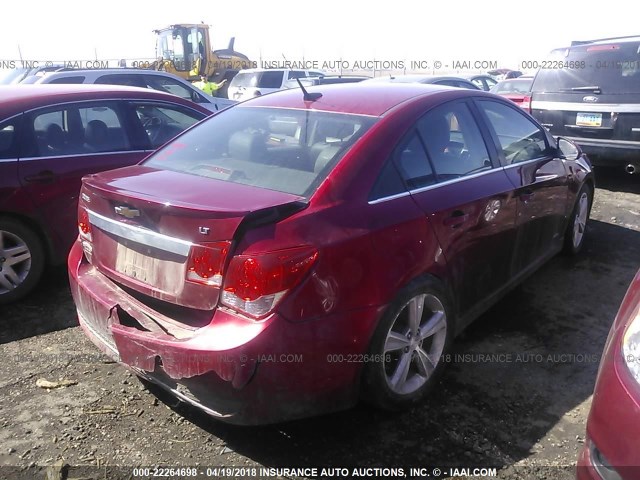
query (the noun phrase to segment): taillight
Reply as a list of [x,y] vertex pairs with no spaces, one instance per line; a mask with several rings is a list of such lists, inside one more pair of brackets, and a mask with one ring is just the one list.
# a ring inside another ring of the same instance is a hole
[[80,207],[78,211],[78,227],[81,237],[91,240],[91,226],[87,210],[84,208]]
[[229,250],[230,245],[230,241],[222,241],[204,245],[195,245],[191,247],[187,267],[187,274],[186,279],[191,282],[206,285],[217,286],[221,286],[222,282],[222,272],[225,260]]
[[88,213],[86,209],[82,207],[79,207],[78,212],[78,220],[79,240],[81,244],[85,257],[90,264],[92,261],[92,241],[91,226]]
[[263,317],[272,311],[283,296],[290,290],[300,283],[317,259],[318,252],[315,248],[307,246],[253,255],[239,255],[232,258],[226,273],[222,296],[222,303],[232,308],[255,318]]
[[519,106],[529,113],[531,113],[531,96],[527,95],[528,96],[525,96]]

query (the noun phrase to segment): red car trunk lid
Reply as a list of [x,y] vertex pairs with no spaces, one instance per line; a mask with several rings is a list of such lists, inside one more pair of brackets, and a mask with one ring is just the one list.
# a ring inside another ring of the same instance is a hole
[[227,242],[232,242],[241,222],[257,212],[293,203],[299,204],[306,201],[303,197],[229,182],[140,166],[134,166],[84,178],[80,207],[86,209],[91,224],[92,262],[96,268],[122,286],[150,297],[182,306],[202,310],[213,310],[217,304],[221,285],[196,283],[186,280],[190,254],[195,246],[219,248]]

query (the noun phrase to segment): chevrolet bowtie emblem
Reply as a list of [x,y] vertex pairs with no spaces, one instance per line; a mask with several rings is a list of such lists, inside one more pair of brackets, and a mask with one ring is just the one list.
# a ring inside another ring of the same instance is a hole
[[140,215],[140,211],[136,209],[131,209],[125,206],[119,206],[115,207],[115,213],[123,216],[130,219],[141,216]]

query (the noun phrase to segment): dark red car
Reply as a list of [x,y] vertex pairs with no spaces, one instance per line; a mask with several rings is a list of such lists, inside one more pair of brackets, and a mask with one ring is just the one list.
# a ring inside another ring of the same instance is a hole
[[491,88],[491,92],[507,98],[527,111],[530,111],[531,89],[533,81],[533,77],[525,76],[502,80]]
[[581,248],[594,189],[590,163],[571,142],[554,140],[538,123],[511,102],[486,92],[426,85],[365,83],[314,87],[306,94],[298,88],[267,95],[227,109],[183,134],[137,166],[85,177],[79,207],[80,236],[68,259],[72,291],[84,331],[104,352],[187,401],[228,422],[250,424],[269,423],[353,406],[361,396],[383,408],[406,408],[422,398],[443,366],[441,357],[459,331],[535,269],[563,249],[575,253]]
[[587,425],[587,439],[578,461],[577,480],[640,480],[640,446],[638,442],[640,435],[640,270],[628,290],[612,326],[605,347],[598,375]]
[[38,282],[47,264],[64,263],[77,234],[77,203],[82,175],[134,164],[181,131],[212,113],[208,110],[172,95],[141,89],[105,86],[29,85],[0,87],[0,304],[13,301],[27,294]]

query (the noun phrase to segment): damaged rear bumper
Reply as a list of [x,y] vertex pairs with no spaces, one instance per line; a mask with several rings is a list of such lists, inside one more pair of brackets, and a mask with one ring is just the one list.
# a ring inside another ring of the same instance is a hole
[[[339,361],[366,352],[369,338],[361,338],[361,330],[348,331],[355,322],[347,315],[332,315],[302,323],[291,323],[275,314],[262,322],[248,320],[221,309],[216,310],[210,323],[179,339],[165,331],[152,331],[131,323],[131,316],[149,315],[151,310],[126,292],[83,260],[81,246],[75,244],[69,257],[69,272],[72,294],[77,307],[80,324],[87,335],[103,352],[144,378],[167,390],[177,397],[226,422],[238,424],[268,424],[347,408],[357,403],[359,377],[363,363]],[[379,308],[357,311],[359,322],[366,316],[372,324],[379,317]]]

